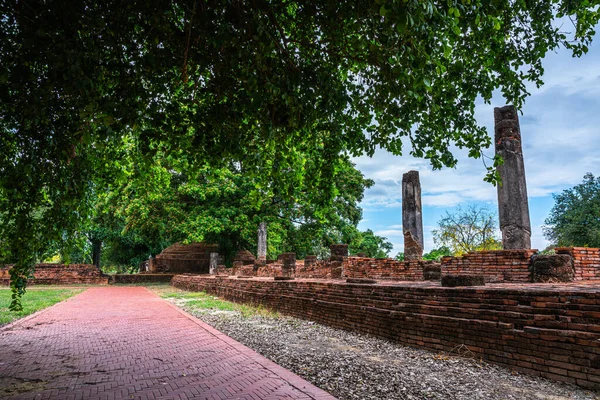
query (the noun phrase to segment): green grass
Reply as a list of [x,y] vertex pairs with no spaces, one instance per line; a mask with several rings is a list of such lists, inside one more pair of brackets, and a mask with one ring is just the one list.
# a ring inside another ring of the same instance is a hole
[[0,326],[4,325],[43,309],[53,305],[70,297],[81,292],[83,289],[79,288],[33,287],[28,289],[22,300],[23,310],[18,312],[9,311],[8,307],[11,301],[12,291],[8,288],[0,288]]
[[148,288],[163,298],[170,300],[174,300],[176,304],[185,310],[191,313],[202,313],[214,311],[225,311],[236,312],[245,318],[256,316],[271,318],[280,318],[279,313],[271,311],[261,306],[256,306],[236,303],[224,300],[204,292],[188,292],[174,288],[165,284],[166,285],[158,285],[148,286]]

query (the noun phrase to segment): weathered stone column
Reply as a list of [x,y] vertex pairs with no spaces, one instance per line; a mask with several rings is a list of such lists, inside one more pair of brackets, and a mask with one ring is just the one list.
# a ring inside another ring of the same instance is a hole
[[422,207],[421,202],[421,189],[418,171],[410,171],[403,175],[402,184],[402,222],[404,238],[404,257],[406,261],[415,260],[422,260],[424,243],[423,238]]
[[257,261],[266,261],[267,251],[267,227],[266,222],[261,222],[259,225],[258,231],[257,254]]
[[211,275],[216,273],[217,265],[218,267],[219,258],[219,254],[215,252],[211,252],[213,253],[210,253],[210,261],[209,272]]
[[495,152],[504,159],[504,163],[497,168],[502,182],[497,185],[500,228],[502,232],[503,249],[531,249],[531,231],[523,156],[522,152],[521,135],[517,111],[513,105],[494,109],[495,129]]

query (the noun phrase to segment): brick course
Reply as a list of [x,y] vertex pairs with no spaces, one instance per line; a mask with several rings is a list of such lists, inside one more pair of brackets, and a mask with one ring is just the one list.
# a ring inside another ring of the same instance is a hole
[[237,302],[257,304],[291,315],[339,328],[370,334],[414,346],[436,351],[449,351],[464,343],[476,356],[519,371],[596,389],[600,389],[600,283],[577,286],[572,284],[554,285],[499,285],[482,288],[443,288],[433,283],[380,283],[375,285],[353,284],[337,281],[310,280],[276,281],[266,278],[237,279],[176,275],[171,282],[180,289],[208,292]]

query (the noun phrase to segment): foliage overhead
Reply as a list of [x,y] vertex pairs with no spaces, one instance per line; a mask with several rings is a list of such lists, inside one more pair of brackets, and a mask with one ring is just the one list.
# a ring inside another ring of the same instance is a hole
[[[526,81],[541,85],[542,57],[562,45],[578,56],[586,52],[599,17],[596,4],[585,0],[526,1],[520,0],[371,0],[347,1],[311,0],[303,2],[258,0],[248,1],[145,0],[119,1],[72,0],[39,2],[8,0],[0,2],[0,214],[4,222],[1,233],[16,261],[10,280],[16,299],[23,293],[34,262],[50,242],[75,229],[88,212],[94,186],[123,178],[118,155],[124,145],[134,145],[142,157],[149,160],[157,154],[174,155],[193,166],[221,166],[233,160],[242,162],[250,173],[276,183],[284,194],[291,194],[294,171],[300,170],[293,153],[298,148],[316,164],[307,179],[326,194],[335,178],[335,160],[344,154],[373,154],[378,145],[400,156],[404,141],[410,142],[411,154],[428,159],[435,168],[457,164],[449,149],[452,144],[467,149],[473,158],[491,143],[488,134],[475,122],[474,103],[478,96],[489,102],[494,90],[499,88],[508,101],[520,108],[526,96]],[[556,17],[569,20],[571,35],[554,23]]]
[[593,174],[586,173],[582,183],[553,196],[555,203],[545,223],[544,236],[556,246],[579,246],[600,247],[600,177],[595,178]]
[[[445,216],[438,222],[438,227],[433,232],[434,241],[436,245],[441,246],[437,251],[443,252],[449,250],[453,256],[459,256],[470,251],[492,250],[501,249],[502,245],[497,236],[497,227],[496,214],[485,207],[475,205],[471,205],[466,208],[459,207],[455,213],[450,213],[447,211]],[[440,256],[451,254],[441,254]]]

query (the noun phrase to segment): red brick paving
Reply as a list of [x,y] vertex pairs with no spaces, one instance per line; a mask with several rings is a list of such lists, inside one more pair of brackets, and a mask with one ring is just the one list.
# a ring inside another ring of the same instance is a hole
[[144,288],[132,287],[103,287],[89,289],[73,298],[0,330],[0,397],[18,399],[247,399],[334,399],[330,395],[156,296]]

